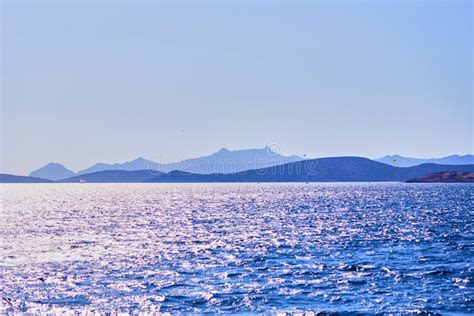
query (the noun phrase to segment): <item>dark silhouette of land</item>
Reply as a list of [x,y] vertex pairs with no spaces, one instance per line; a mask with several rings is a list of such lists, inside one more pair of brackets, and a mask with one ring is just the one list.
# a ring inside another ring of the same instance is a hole
[[[178,162],[166,163],[158,163],[141,157],[128,162],[110,164],[106,163],[97,163],[90,167],[76,173],[60,164],[56,163],[50,163],[38,169],[31,172],[29,176],[57,181],[81,175],[104,171],[128,171],[155,170],[158,172],[167,173],[173,171],[178,170],[194,174],[231,174],[247,170],[260,169],[282,165],[289,163],[307,160],[306,155],[300,157],[295,155],[289,156],[284,156],[275,151],[279,151],[268,146],[262,148],[238,150],[230,150],[223,148],[213,154],[201,157],[183,160]],[[373,160],[397,167],[409,167],[416,166],[427,163],[432,163],[446,165],[461,165],[474,164],[474,155],[455,155],[439,158],[424,159],[418,158],[404,157],[397,155],[388,155],[381,158]]]
[[[464,165],[453,165],[423,164],[411,167],[397,167],[360,157],[331,157],[293,162],[266,168],[254,169],[228,174],[221,173],[203,174],[193,173],[177,170],[169,172],[162,172],[154,170],[139,170],[135,171],[119,170],[109,170],[73,176],[55,182],[65,183],[94,182],[98,183],[143,182],[167,183],[206,182],[356,182],[395,181],[404,182],[411,179],[415,179],[435,173],[453,173],[452,179],[456,179],[458,173],[474,173],[474,164]],[[20,183],[53,182],[49,180],[35,177],[26,177],[10,175],[2,175],[0,182]]]
[[34,177],[24,176],[20,176],[7,174],[0,174],[0,183],[52,183],[55,182],[50,180]]
[[474,172],[439,172],[437,173],[432,173],[425,176],[407,180],[408,183],[474,183]]
[[176,170],[168,173],[148,170],[134,171],[120,171],[114,170],[90,173],[62,180],[59,182],[67,182],[71,183],[83,181],[88,182],[159,182],[165,183],[196,182],[351,182],[360,181],[364,182],[373,181],[403,181],[436,172],[454,171],[463,172],[474,172],[474,165],[448,165],[426,164],[405,168],[396,167],[359,157],[332,157],[294,162],[272,167],[250,170],[229,174],[198,174],[180,171]]
[[160,173],[160,172],[149,170],[128,171],[122,170],[108,170],[106,171],[94,172],[92,173],[76,176],[58,181],[60,183],[78,183],[82,181],[94,183],[135,183],[146,182],[148,181]]

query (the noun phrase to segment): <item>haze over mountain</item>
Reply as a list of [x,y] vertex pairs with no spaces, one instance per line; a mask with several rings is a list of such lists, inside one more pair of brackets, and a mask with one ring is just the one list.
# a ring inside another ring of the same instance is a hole
[[474,165],[448,165],[426,164],[405,168],[392,166],[365,158],[359,157],[332,157],[301,161],[255,170],[250,170],[241,173],[225,174],[211,174],[207,175],[189,174],[177,171],[159,174],[147,182],[347,182],[360,181],[364,182],[369,181],[403,181],[436,172],[450,171],[467,172],[474,172]]
[[[183,160],[183,161],[171,163],[158,163],[141,157],[128,162],[111,164],[103,163],[99,163],[78,172],[77,175],[82,175],[109,170],[135,171],[142,170],[153,170],[165,173],[176,170],[184,171],[195,174],[210,174],[214,173],[227,174],[239,172],[247,170],[260,169],[303,160],[306,159],[298,156],[284,156],[277,153],[269,147],[254,149],[236,150],[232,151],[224,148],[210,155],[202,157]],[[398,155],[389,155],[374,160],[376,161],[397,167],[409,167],[427,163],[431,163],[451,165],[457,165],[474,164],[474,155],[455,155],[439,158],[434,158],[428,159],[405,157]],[[63,179],[70,178],[76,175],[76,173],[57,163],[50,163],[45,166],[30,173],[30,176],[57,181]]]
[[141,157],[128,162],[120,163],[116,163],[112,164],[104,163],[97,163],[90,167],[76,173],[79,175],[87,174],[97,172],[109,170],[121,170],[126,171],[143,170],[150,169],[161,168],[161,165],[154,162]]
[[60,182],[79,182],[81,178],[89,182],[161,182],[165,183],[196,182],[333,182],[338,181],[342,182],[361,181],[403,181],[436,172],[474,172],[474,165],[448,165],[426,164],[405,168],[392,166],[361,157],[332,157],[294,162],[281,165],[235,173],[227,174],[216,173],[212,174],[197,174],[181,171],[174,171],[167,173],[148,170],[132,171],[107,171],[97,172],[62,180]]
[[431,158],[427,159],[419,158],[405,157],[398,155],[387,155],[383,157],[374,160],[376,161],[399,167],[409,167],[418,165],[426,163],[430,163],[450,165],[457,165],[474,164],[474,155],[469,154],[465,155],[453,155],[440,158]]
[[32,171],[29,175],[31,177],[41,178],[56,181],[62,179],[71,177],[75,175],[76,174],[72,171],[68,169],[61,164],[52,162],[36,170]]
[[303,160],[304,158],[296,156],[284,156],[277,153],[269,147],[254,149],[236,150],[232,151],[224,148],[210,155],[202,157],[189,159],[173,163],[158,163],[142,158],[138,158],[130,162],[112,164],[98,163],[91,167],[78,172],[79,175],[108,170],[124,170],[129,171],[150,169],[165,172],[176,170],[199,174],[224,173],[223,174],[238,172],[251,169],[263,168]]

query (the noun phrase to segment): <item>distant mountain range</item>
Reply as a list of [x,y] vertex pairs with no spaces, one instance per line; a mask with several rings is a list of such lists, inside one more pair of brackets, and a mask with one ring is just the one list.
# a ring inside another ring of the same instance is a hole
[[236,150],[232,151],[225,148],[220,149],[219,151],[207,156],[180,161],[172,163],[158,163],[141,157],[134,160],[122,163],[106,164],[108,163],[98,163],[90,167],[76,173],[57,163],[50,163],[43,167],[30,173],[30,176],[39,177],[56,181],[74,176],[109,170],[122,170],[126,171],[149,170],[154,170],[162,172],[168,172],[177,170],[200,174],[225,173],[223,174],[238,172],[253,169],[263,168],[303,160],[304,158],[296,156],[284,156],[277,153],[268,147],[257,149]]
[[474,164],[474,155],[462,155],[464,156],[457,155],[453,155],[440,158],[431,158],[427,159],[419,158],[404,157],[399,155],[388,155],[374,160],[376,161],[399,167],[410,167],[426,163],[430,163],[450,165],[457,165]]
[[359,181],[363,182],[372,181],[403,181],[436,172],[448,171],[469,172],[474,172],[474,165],[448,165],[426,164],[407,168],[395,167],[365,158],[357,157],[332,157],[301,161],[255,170],[249,170],[245,172],[228,174],[193,174],[177,171],[158,174],[145,182],[352,182]]
[[332,157],[292,162],[281,165],[227,174],[220,173],[208,174],[199,174],[180,171],[163,172],[148,170],[129,171],[121,170],[108,170],[79,175],[58,181],[65,183],[77,183],[81,181],[106,183],[115,182],[158,182],[162,183],[197,182],[348,182],[359,181],[363,182],[372,181],[405,181],[438,172],[474,172],[474,164],[466,165],[450,165],[426,164],[410,167],[397,167],[360,157]]
[[[177,170],[195,174],[229,174],[241,172],[247,170],[261,169],[305,160],[306,159],[298,156],[284,156],[275,152],[269,147],[257,149],[236,150],[232,151],[224,148],[210,155],[202,157],[184,160],[179,162],[169,163],[158,163],[141,157],[134,160],[122,163],[106,164],[108,163],[98,163],[90,167],[75,173],[62,165],[57,163],[50,163],[41,168],[30,173],[31,177],[41,178],[56,181],[73,177],[77,175],[82,175],[105,171],[128,171],[155,170],[156,172],[167,173]],[[466,155],[462,156],[456,155],[440,158],[424,159],[418,158],[404,157],[397,155],[388,155],[375,160],[375,161],[397,167],[411,167],[427,163],[431,163],[449,165],[459,165],[474,164],[474,155]]]
[[265,147],[260,149],[251,149],[231,151],[225,148],[220,149],[219,151],[207,156],[184,160],[179,162],[163,164],[144,159],[145,158],[138,158],[132,161],[123,163],[109,164],[99,163],[89,168],[79,171],[78,175],[107,170],[124,170],[129,171],[150,169],[163,172],[169,172],[175,170],[185,171],[187,172],[201,174],[224,173],[224,174],[243,171],[251,169],[263,168],[301,160],[305,159],[297,156],[284,156],[275,152],[269,147]]

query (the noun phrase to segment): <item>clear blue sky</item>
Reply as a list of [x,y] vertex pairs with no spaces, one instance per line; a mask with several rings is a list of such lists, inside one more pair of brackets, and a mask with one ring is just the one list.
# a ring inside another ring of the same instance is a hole
[[223,147],[234,149],[262,147],[271,142],[278,142],[285,154],[305,154],[311,157],[350,155],[374,157],[395,153],[411,156],[430,157],[473,152],[473,64],[472,1],[398,1],[370,2],[342,1],[270,2],[233,1],[224,4],[211,1],[183,2],[176,4],[154,1],[91,1],[59,2],[2,0],[1,4],[2,172],[24,174],[48,162],[59,162],[74,170],[82,169],[96,162],[120,162],[142,156],[150,159],[172,161],[209,154]]

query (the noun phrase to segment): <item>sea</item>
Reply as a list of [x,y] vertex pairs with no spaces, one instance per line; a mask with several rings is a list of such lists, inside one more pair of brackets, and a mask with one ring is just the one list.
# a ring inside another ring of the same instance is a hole
[[415,313],[474,314],[474,184],[342,183],[178,184],[86,184],[1,184],[0,241],[0,313],[194,313],[266,314],[335,313]]

